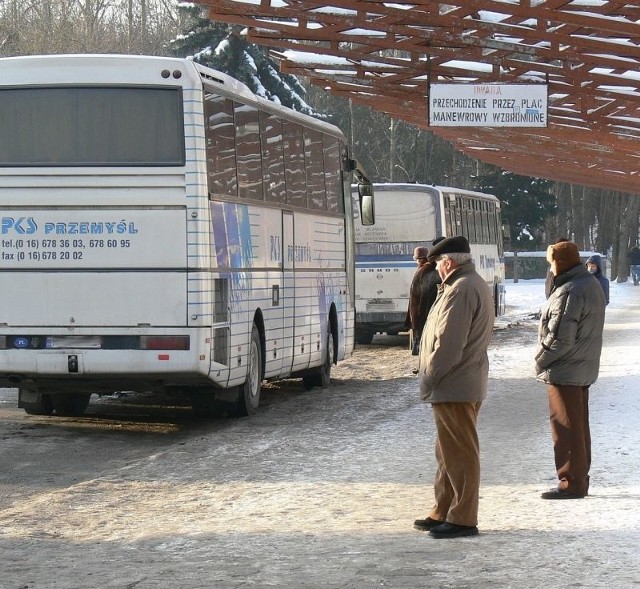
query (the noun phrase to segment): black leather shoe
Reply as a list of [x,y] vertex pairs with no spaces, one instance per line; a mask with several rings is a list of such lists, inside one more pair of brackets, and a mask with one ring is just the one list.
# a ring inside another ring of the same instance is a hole
[[438,526],[432,527],[429,533],[431,537],[439,539],[450,538],[454,538],[478,535],[478,528],[475,526],[464,526],[446,522]]
[[418,519],[414,521],[414,528],[423,531],[430,531],[433,527],[441,525],[445,522],[444,521],[438,520],[433,519],[428,517],[424,519]]
[[555,488],[548,491],[542,493],[541,496],[542,499],[556,500],[565,499],[581,499],[586,496],[583,494],[579,494],[573,493],[568,491]]

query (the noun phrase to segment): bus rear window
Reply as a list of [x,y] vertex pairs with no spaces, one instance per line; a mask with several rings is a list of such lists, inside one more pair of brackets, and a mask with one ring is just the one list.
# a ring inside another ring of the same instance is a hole
[[182,94],[180,88],[154,87],[75,87],[0,88],[0,166],[169,166],[184,165],[185,160]]

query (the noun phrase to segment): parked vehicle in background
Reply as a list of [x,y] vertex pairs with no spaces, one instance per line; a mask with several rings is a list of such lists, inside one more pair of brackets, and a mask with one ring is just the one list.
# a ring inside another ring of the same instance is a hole
[[375,225],[364,226],[356,220],[355,229],[356,251],[356,341],[363,344],[370,343],[376,333],[397,334],[405,330],[404,325],[408,304],[411,281],[416,270],[416,263],[411,257],[416,246],[431,246],[431,241],[439,236],[464,235],[469,241],[477,270],[487,282],[494,296],[496,316],[504,313],[504,258],[500,212],[500,201],[493,195],[450,187],[410,184],[374,184],[376,213]]
[[[332,365],[352,352],[354,341],[353,213],[350,184],[355,162],[348,156],[345,138],[336,127],[259,98],[236,80],[187,60],[137,56],[68,55],[0,58],[0,294],[0,386],[19,388],[19,405],[33,414],[81,415],[95,392],[176,390],[189,396],[197,414],[252,414],[258,406],[262,380],[300,375],[308,387],[327,384]],[[362,176],[361,211],[371,211],[372,190]]]

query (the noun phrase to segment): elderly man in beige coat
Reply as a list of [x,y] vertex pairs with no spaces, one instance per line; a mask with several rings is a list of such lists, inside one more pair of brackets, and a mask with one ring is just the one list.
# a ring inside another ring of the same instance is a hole
[[465,237],[457,236],[443,240],[430,251],[429,259],[435,260],[442,281],[437,298],[429,314],[423,333],[420,354],[420,386],[421,398],[432,405],[437,434],[435,449],[437,468],[434,484],[435,503],[428,517],[414,521],[414,528],[427,531],[435,538],[451,538],[476,535],[479,497],[480,473],[479,445],[476,424],[479,409],[487,394],[488,380],[488,362],[487,349],[491,338],[494,321],[494,307],[490,290],[483,278],[477,273],[471,257],[469,244]]

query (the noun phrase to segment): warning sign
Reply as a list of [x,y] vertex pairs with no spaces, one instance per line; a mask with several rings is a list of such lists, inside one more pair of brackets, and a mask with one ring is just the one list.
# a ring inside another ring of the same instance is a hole
[[546,84],[431,84],[429,94],[429,126],[518,127],[547,127],[547,115],[548,97]]

